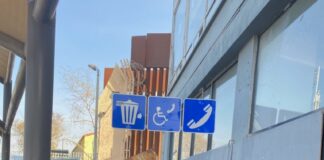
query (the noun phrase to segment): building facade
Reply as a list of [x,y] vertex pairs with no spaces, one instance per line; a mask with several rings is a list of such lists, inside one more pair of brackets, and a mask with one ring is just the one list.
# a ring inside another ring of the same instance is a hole
[[89,133],[84,135],[83,135],[76,145],[72,151],[72,158],[74,154],[75,155],[78,155],[78,159],[81,160],[92,160],[93,158],[93,149],[94,135],[93,133]]
[[[144,67],[143,79],[136,80],[142,82],[140,85],[134,86],[134,94],[149,96],[164,96],[166,95],[168,76],[168,71],[170,55],[171,35],[170,33],[166,33],[160,34],[148,34],[145,36],[136,36],[132,37],[131,61],[135,64],[137,64]],[[133,131],[131,135],[131,157],[135,156],[143,152],[153,151],[160,160],[162,149],[162,132],[150,131],[146,130],[144,131]],[[135,77],[139,77],[139,73],[134,72]]]
[[131,56],[130,61],[121,61],[121,63],[112,68],[105,69],[104,81],[105,87],[100,96],[99,101],[99,146],[99,160],[104,160],[127,159],[131,158],[136,159],[137,155],[141,157],[161,157],[162,147],[162,134],[159,132],[151,132],[147,130],[143,131],[133,131],[122,129],[116,129],[112,128],[112,93],[133,94],[151,96],[161,96],[166,95],[169,62],[170,56],[170,49],[171,33],[152,33],[144,36],[136,36],[132,37]]
[[171,57],[169,73],[168,96],[186,98],[216,99],[216,110],[215,133],[211,134],[170,133],[164,135],[163,154],[163,159],[200,159],[245,160],[316,160],[322,158],[323,124],[323,101],[321,101],[321,92],[324,88],[322,69],[324,65],[323,43],[324,37],[324,0],[200,0],[174,0]]
[[117,92],[126,94],[130,92],[129,86],[131,79],[129,78],[124,78],[128,75],[123,71],[127,70],[128,72],[132,69],[128,68],[121,69],[121,67],[116,65],[115,68],[105,68],[104,82],[105,86],[99,98],[99,103],[98,113],[99,117],[98,142],[98,160],[104,160],[125,159],[126,155],[129,155],[129,151],[128,147],[130,134],[130,131],[126,130],[120,130],[112,128],[112,94]]

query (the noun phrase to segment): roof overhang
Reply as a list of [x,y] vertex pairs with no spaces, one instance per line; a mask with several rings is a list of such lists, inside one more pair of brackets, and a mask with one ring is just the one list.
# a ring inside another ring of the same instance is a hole
[[11,78],[11,72],[13,57],[13,53],[24,59],[25,57],[25,53],[24,51],[26,39],[27,21],[27,9],[28,1],[24,0],[1,0],[0,3],[0,83],[4,83]]

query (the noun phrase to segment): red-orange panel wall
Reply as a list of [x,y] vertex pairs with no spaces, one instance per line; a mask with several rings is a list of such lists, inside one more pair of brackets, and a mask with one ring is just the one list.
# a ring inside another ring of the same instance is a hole
[[[167,81],[167,72],[169,65],[170,52],[171,34],[167,33],[151,33],[146,36],[136,36],[132,37],[131,57],[131,61],[137,62],[147,69],[145,84],[145,91],[141,89],[141,92],[145,92],[147,96],[151,95],[155,95],[157,93],[160,97],[162,94],[162,90],[166,91],[167,86],[167,82],[162,81]],[[132,131],[132,140],[131,156],[135,155],[143,151],[150,150],[154,150],[160,157],[161,137],[161,132],[148,132],[147,130],[142,132],[138,131]],[[153,70],[152,79],[150,79],[150,71],[151,67]],[[157,77],[157,68],[160,68],[158,79]],[[167,70],[163,73],[164,68]],[[164,82],[164,89],[162,89],[163,84]]]

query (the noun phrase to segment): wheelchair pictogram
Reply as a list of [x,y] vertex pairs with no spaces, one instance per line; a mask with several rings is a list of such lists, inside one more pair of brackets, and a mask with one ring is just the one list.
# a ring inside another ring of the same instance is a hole
[[180,127],[180,113],[181,99],[174,98],[158,97],[149,97],[149,113],[148,118],[149,116],[148,124],[148,128],[149,130],[162,131],[179,131]]
[[[168,120],[166,117],[166,115],[161,111],[161,107],[159,106],[156,107],[156,112],[153,116],[153,121],[155,125],[160,126],[164,125]],[[172,104],[172,108],[169,110],[167,110],[167,114],[173,113],[172,112],[175,108],[175,104]]]

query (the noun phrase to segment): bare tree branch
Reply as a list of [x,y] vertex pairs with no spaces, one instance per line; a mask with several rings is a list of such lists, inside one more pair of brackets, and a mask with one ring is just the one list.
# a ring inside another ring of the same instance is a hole
[[65,86],[66,92],[67,90],[68,95],[66,98],[70,105],[70,107],[72,115],[73,122],[75,122],[81,125],[89,125],[89,127],[93,128],[95,124],[94,116],[95,112],[95,89],[93,84],[93,80],[90,77],[88,72],[84,70],[69,69],[65,68],[62,75]]

